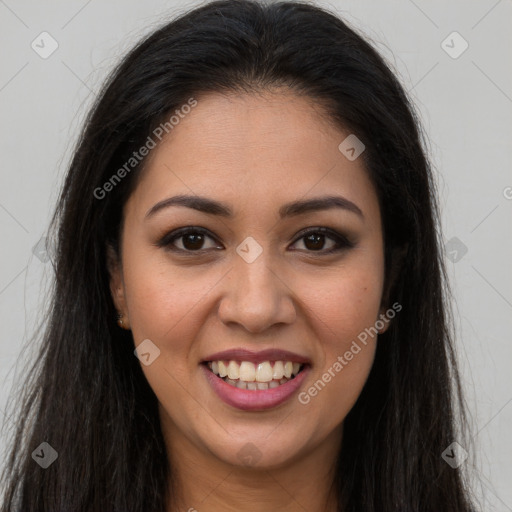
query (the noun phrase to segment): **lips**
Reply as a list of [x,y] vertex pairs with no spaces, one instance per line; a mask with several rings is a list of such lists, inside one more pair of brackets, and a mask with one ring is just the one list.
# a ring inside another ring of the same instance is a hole
[[267,349],[259,352],[255,352],[243,349],[234,349],[215,353],[210,355],[202,360],[203,363],[222,360],[227,361],[233,360],[238,362],[247,361],[256,364],[262,363],[266,361],[274,362],[277,361],[289,361],[302,364],[311,364],[310,359],[306,357],[289,351],[276,349]]
[[288,400],[300,386],[309,370],[310,364],[309,358],[298,354],[283,350],[270,349],[258,352],[253,352],[242,349],[236,349],[211,354],[201,362],[207,379],[211,387],[225,403],[242,410],[262,410],[274,407]]

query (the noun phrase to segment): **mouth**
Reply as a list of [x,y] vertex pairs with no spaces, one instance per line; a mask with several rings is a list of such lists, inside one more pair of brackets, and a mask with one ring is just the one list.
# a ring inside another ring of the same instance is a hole
[[250,361],[225,360],[221,360],[206,361],[202,363],[208,368],[208,370],[228,384],[238,389],[256,391],[278,388],[292,380],[305,369],[307,363],[302,363],[284,360],[269,361],[269,360],[258,363],[254,363]]
[[216,395],[225,403],[237,409],[245,411],[260,411],[272,409],[288,402],[304,384],[310,372],[312,364],[309,358],[286,350],[270,349],[255,352],[241,349],[228,350],[209,355],[200,364],[207,382]]

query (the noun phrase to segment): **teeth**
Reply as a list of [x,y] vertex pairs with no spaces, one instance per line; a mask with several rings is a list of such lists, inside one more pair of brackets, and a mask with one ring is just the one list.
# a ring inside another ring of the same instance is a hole
[[240,364],[239,378],[244,381],[248,382],[252,382],[256,380],[256,372],[254,364],[245,361]]
[[276,361],[273,368],[273,378],[277,380],[279,380],[283,378],[284,374],[284,365],[282,361]]
[[[256,381],[260,383],[265,383],[271,381],[273,377],[273,372],[271,367],[270,362],[266,361],[267,362],[259,363],[256,372]],[[253,363],[248,363],[251,364]]]
[[217,375],[222,378],[227,377],[232,380],[242,380],[246,382],[269,382],[272,380],[279,380],[284,377],[289,378],[298,374],[301,367],[301,363],[293,363],[289,361],[275,361],[273,367],[269,361],[261,362],[257,366],[251,362],[245,361],[239,362],[232,360],[227,363],[223,361],[213,361],[208,363],[209,368]]
[[230,361],[227,368],[227,374],[228,378],[234,380],[239,379],[239,370],[240,368],[238,364],[234,361]]
[[[227,376],[227,368],[223,361],[218,361],[218,375],[223,378]],[[215,372],[213,368],[213,361],[212,363],[212,370],[215,374]]]
[[238,362],[231,359],[229,362],[220,360],[208,362],[208,366],[212,372],[222,378],[228,383],[240,389],[257,390],[271,389],[287,382],[298,374],[302,366],[300,363],[288,361],[276,361],[272,363],[269,361],[262,362],[256,365],[248,361],[244,361]]

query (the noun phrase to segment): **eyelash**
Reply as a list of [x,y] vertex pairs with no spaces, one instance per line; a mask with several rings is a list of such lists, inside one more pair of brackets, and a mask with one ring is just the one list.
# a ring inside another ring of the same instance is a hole
[[[306,252],[316,254],[327,255],[339,252],[348,249],[353,248],[355,244],[339,233],[331,229],[323,227],[308,228],[308,229],[300,232],[298,237],[294,240],[293,244],[312,234],[321,234],[335,241],[337,245],[329,250],[306,250]],[[163,247],[167,250],[187,254],[200,254],[211,249],[206,249],[190,250],[177,248],[172,245],[175,241],[189,234],[201,234],[209,237],[216,241],[215,239],[206,229],[198,227],[185,227],[168,233],[155,244],[159,247]]]

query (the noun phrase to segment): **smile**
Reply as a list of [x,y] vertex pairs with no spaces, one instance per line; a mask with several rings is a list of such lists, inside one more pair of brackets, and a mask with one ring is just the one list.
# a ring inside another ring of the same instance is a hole
[[256,364],[250,361],[220,360],[208,361],[206,365],[212,373],[216,375],[228,384],[239,389],[256,391],[261,390],[273,389],[285,384],[296,377],[305,366],[301,363],[289,361],[266,361]]

